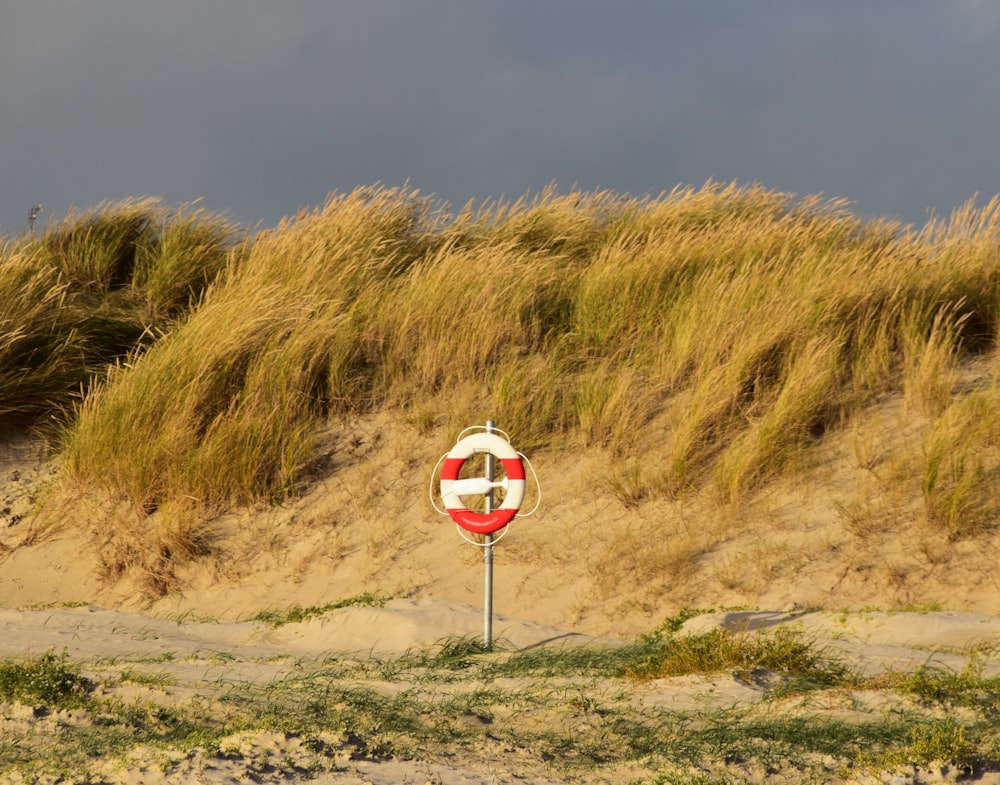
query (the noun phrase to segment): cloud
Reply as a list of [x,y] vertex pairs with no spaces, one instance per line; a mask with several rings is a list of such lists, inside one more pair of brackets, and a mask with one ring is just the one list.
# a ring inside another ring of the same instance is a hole
[[678,184],[737,179],[801,194],[820,192],[853,199],[860,211],[920,221],[930,205],[946,211],[979,192],[992,195],[1000,176],[990,131],[1000,118],[994,76],[1000,65],[994,34],[1000,24],[1000,5],[967,0],[949,6],[898,0],[820,4],[638,0],[614,5],[593,0],[421,0],[292,0],[279,4],[255,0],[176,1],[150,5],[114,0],[68,2],[14,5],[0,31],[0,231],[20,230],[30,205],[39,199],[53,210],[150,193],[174,204],[203,197],[206,205],[248,223],[271,223],[334,192],[372,183],[409,184],[455,203],[538,190],[550,182],[652,195]]

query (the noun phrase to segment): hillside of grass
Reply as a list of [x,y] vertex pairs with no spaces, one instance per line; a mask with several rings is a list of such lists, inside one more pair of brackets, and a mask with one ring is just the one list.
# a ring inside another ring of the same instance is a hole
[[[944,543],[993,542],[1000,513],[1000,395],[995,382],[1000,301],[1000,202],[966,206],[921,228],[857,218],[843,202],[790,196],[755,186],[709,184],[643,200],[611,193],[547,193],[512,203],[489,203],[453,214],[413,192],[370,187],[339,196],[255,236],[193,207],[174,209],[144,199],[109,205],[0,244],[0,417],[5,425],[43,433],[58,456],[66,488],[113,508],[94,544],[111,575],[135,563],[181,564],[211,551],[208,521],[240,507],[283,504],[338,467],[321,434],[375,412],[451,442],[465,425],[495,416],[529,454],[605,454],[605,493],[626,509],[698,499],[735,515],[768,488],[814,466],[814,457],[833,436],[853,439],[856,464],[910,493],[908,518]],[[890,397],[899,401],[915,424],[905,460],[886,463],[869,425]],[[845,524],[859,531],[895,525],[860,496],[839,508]],[[152,590],[169,591],[169,568]]]

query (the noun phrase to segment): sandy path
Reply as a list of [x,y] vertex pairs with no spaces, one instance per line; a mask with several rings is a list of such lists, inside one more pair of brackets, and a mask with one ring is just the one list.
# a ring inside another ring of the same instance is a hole
[[[482,610],[453,602],[392,600],[382,608],[349,606],[302,622],[275,627],[258,622],[220,623],[162,619],[87,606],[36,610],[0,609],[0,658],[21,659],[50,651],[63,652],[99,677],[136,669],[169,680],[170,686],[150,689],[124,685],[111,690],[122,699],[154,698],[162,704],[208,695],[235,684],[266,685],[338,659],[390,658],[408,651],[428,649],[448,639],[481,635]],[[223,755],[200,749],[177,753],[135,747],[122,760],[105,762],[100,781],[122,785],[149,783],[315,782],[324,785],[398,784],[481,785],[515,782],[543,785],[564,781],[500,748],[473,761],[463,757],[424,761],[359,756],[346,735],[328,737],[323,755],[296,734],[263,730],[239,732],[222,741]],[[866,674],[911,669],[928,663],[958,672],[976,651],[987,675],[1000,675],[1000,618],[976,614],[926,613],[727,612],[701,615],[689,620],[679,634],[698,634],[719,628],[754,631],[792,627]],[[752,707],[766,700],[765,686],[724,673],[670,678],[631,686],[629,699],[639,712],[643,707],[682,711]],[[493,627],[503,647],[521,649],[544,645],[615,645],[609,641],[498,615]],[[15,706],[0,707],[0,730],[5,733],[56,732],[45,724],[72,726],[73,718],[41,716]],[[849,713],[905,710],[898,697],[873,693],[827,709]],[[555,679],[545,689],[582,690],[594,701],[621,701],[621,685]],[[483,685],[456,683],[418,687],[441,692],[442,699]],[[354,686],[393,691],[414,685],[359,681]],[[631,782],[632,773],[623,770],[610,780],[607,770],[589,781]],[[986,771],[980,782],[998,783],[1000,775]],[[527,685],[508,679],[502,686],[512,690]],[[895,782],[928,782],[916,775]],[[936,771],[936,781],[948,781],[947,772]],[[19,782],[17,773],[0,782]]]

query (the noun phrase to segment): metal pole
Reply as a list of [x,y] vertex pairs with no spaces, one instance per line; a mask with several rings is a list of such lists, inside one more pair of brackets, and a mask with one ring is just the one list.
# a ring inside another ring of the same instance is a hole
[[34,227],[37,217],[43,208],[40,203],[32,206],[29,212],[28,223],[29,221],[29,229],[32,236],[34,236]]
[[[484,645],[487,650],[492,649],[493,563],[493,534],[486,534],[484,549]],[[485,475],[489,481],[493,482],[495,477],[494,456],[490,453],[485,453]],[[488,514],[493,511],[493,492],[491,488],[485,497],[485,509]],[[495,422],[487,419],[486,428],[487,433],[495,433]]]

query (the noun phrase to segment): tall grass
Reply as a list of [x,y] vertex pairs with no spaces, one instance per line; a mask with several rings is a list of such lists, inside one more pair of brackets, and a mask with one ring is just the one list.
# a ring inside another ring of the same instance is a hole
[[[554,193],[449,215],[414,192],[370,187],[338,196],[235,248],[223,228],[194,213],[165,214],[141,201],[73,223],[7,255],[8,279],[32,295],[33,308],[7,317],[0,349],[52,391],[53,348],[32,354],[27,344],[47,336],[64,353],[79,352],[84,328],[50,328],[47,304],[85,297],[127,320],[126,337],[113,339],[111,326],[97,332],[115,346],[99,357],[118,361],[111,373],[79,372],[74,378],[98,378],[64,437],[68,475],[144,515],[181,508],[192,548],[200,516],[232,505],[280,500],[308,481],[318,426],[349,413],[377,409],[448,412],[454,424],[499,411],[525,450],[572,443],[602,448],[624,460],[643,459],[632,473],[643,486],[638,501],[712,488],[721,500],[737,504],[807,458],[811,446],[885,393],[899,392],[919,415],[938,419],[953,405],[962,361],[994,351],[1000,314],[1000,202],[969,206],[920,230],[856,218],[841,202],[794,198],[759,187],[711,184],[644,200],[606,193]],[[927,478],[928,515],[948,529],[953,523],[939,472]],[[14,376],[4,409],[29,408],[26,381]],[[950,482],[960,488],[966,469],[952,468]]]
[[1000,474],[1000,393],[994,383],[989,389],[975,391],[956,400],[948,406],[924,439],[921,489],[925,520],[933,529],[944,533],[950,541],[984,533],[996,527],[1000,506],[995,493]]
[[146,346],[176,320],[184,317],[227,263],[236,242],[235,226],[192,207],[169,211],[152,200],[128,200],[79,215],[73,212],[61,223],[38,236],[0,243],[0,418],[38,422],[65,412],[93,381],[103,379],[109,366]]

